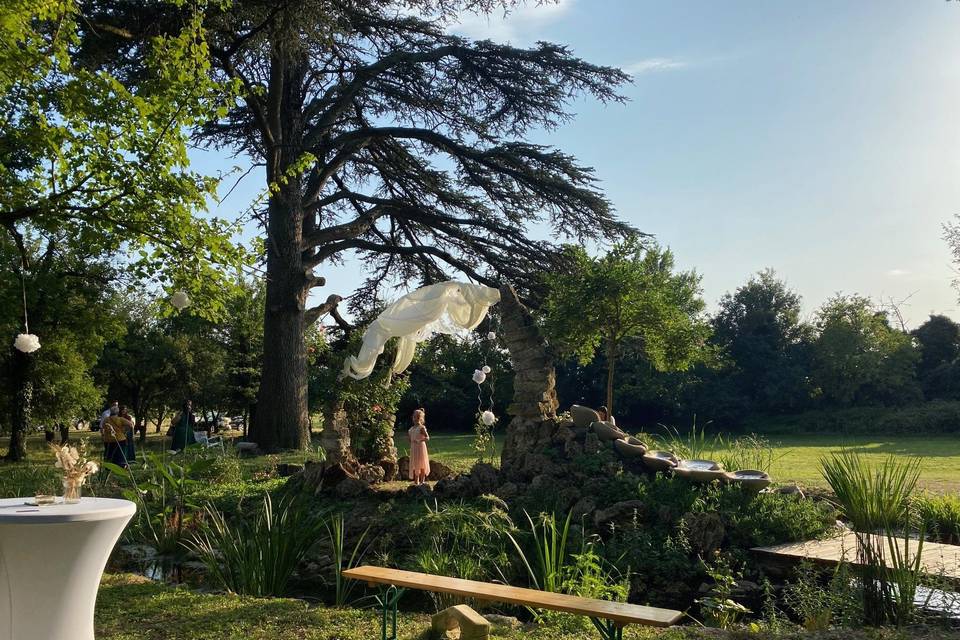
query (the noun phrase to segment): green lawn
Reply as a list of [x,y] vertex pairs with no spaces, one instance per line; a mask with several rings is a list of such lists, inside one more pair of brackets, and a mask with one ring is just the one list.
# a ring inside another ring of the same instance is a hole
[[[796,436],[774,436],[769,439],[775,448],[776,459],[770,472],[778,482],[793,482],[812,487],[825,485],[819,470],[819,462],[821,458],[844,447],[863,453],[872,461],[882,461],[887,455],[914,456],[922,458],[921,482],[923,486],[936,491],[960,491],[960,436],[893,436],[889,437],[800,435]],[[474,458],[471,448],[473,435],[432,434],[430,445],[431,456],[460,469],[469,467]],[[503,446],[500,438],[497,446]]]
[[[309,605],[301,600],[274,598],[254,598],[194,591],[172,587],[129,574],[104,575],[99,594],[95,620],[96,637],[101,640],[376,640],[379,636],[379,613],[373,609],[337,608]],[[834,631],[814,633],[791,629],[775,632],[765,629],[758,632],[739,630],[724,632],[717,629],[702,629],[692,624],[661,630],[629,624],[623,632],[626,640],[741,640],[745,638],[788,640],[889,640],[956,638],[955,633],[936,629],[911,627],[905,632],[891,629]],[[597,640],[598,634],[582,619],[568,621],[563,627],[552,625],[525,625],[515,629],[493,626],[490,638],[502,640]],[[405,604],[414,597],[410,595],[402,602],[398,622],[399,640],[425,640],[429,639],[430,615],[410,611]]]
[[[921,483],[927,488],[937,491],[960,491],[960,436],[854,436],[798,435],[794,436],[772,436],[770,440],[775,449],[776,460],[773,465],[772,474],[778,482],[797,482],[805,486],[824,486],[819,470],[819,460],[824,456],[845,446],[865,454],[872,460],[881,461],[887,454],[922,457]],[[458,471],[468,470],[476,458],[472,450],[473,435],[433,433],[429,444],[431,457],[449,465]],[[248,473],[268,467],[277,461],[296,462],[316,458],[315,452],[291,452],[272,457],[244,458],[243,464]],[[52,460],[43,449],[43,434],[30,437],[31,462],[27,465],[17,465],[17,474],[30,473],[31,468],[46,466]],[[83,436],[89,439],[91,452],[96,453],[100,447],[98,434],[87,432],[72,432],[72,437]],[[160,451],[162,444],[160,438],[151,434],[148,444],[149,450]],[[402,434],[397,434],[396,441],[400,455],[406,455],[408,447]],[[13,472],[13,466],[0,463],[0,487],[4,486],[3,477]],[[0,456],[5,452],[5,442],[0,441]],[[499,437],[497,446],[502,446],[503,439]]]

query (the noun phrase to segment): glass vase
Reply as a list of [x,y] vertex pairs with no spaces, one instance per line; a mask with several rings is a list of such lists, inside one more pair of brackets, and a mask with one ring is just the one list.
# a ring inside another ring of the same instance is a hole
[[83,481],[80,479],[68,478],[64,477],[63,480],[63,502],[66,504],[74,504],[79,503],[81,499],[82,487]]

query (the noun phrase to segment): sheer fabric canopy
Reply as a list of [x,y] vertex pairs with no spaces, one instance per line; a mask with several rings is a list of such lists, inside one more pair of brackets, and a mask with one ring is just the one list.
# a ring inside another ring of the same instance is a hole
[[399,338],[397,353],[391,369],[395,374],[405,370],[412,360],[417,343],[427,339],[435,333],[451,334],[474,329],[486,317],[489,307],[500,301],[499,290],[487,286],[451,281],[424,287],[402,297],[389,306],[369,326],[364,334],[360,354],[346,357],[341,376],[362,379],[370,375],[388,340],[395,337]]

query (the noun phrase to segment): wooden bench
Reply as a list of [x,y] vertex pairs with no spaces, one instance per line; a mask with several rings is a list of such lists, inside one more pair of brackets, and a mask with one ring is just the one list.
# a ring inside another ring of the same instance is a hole
[[[371,566],[361,566],[343,572],[343,577],[365,582],[369,585],[385,586],[379,599],[382,610],[381,640],[396,640],[397,602],[405,589],[411,589],[452,594],[480,600],[499,602],[559,611],[588,616],[604,640],[622,640],[622,629],[628,624],[639,624],[660,627],[666,627],[677,623],[685,614],[679,611],[587,598],[570,595],[502,585]],[[388,636],[388,621],[393,632]]]

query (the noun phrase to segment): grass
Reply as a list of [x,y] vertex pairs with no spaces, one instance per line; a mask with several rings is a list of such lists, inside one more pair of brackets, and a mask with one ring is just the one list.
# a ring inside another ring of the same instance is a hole
[[[379,638],[379,613],[371,609],[333,608],[308,606],[302,599],[256,598],[198,592],[169,586],[130,574],[107,574],[102,581],[95,618],[95,632],[98,640],[275,640],[279,638],[305,640],[370,640]],[[905,632],[888,629],[874,630],[845,630],[815,633],[792,630],[777,632],[765,630],[753,633],[742,631],[725,632],[715,629],[701,630],[694,626],[660,630],[632,625],[625,627],[624,639],[632,640],[741,640],[745,638],[767,638],[781,640],[888,640],[955,638],[954,632],[918,627]],[[492,629],[491,638],[503,640],[597,640],[596,632],[591,628],[575,631],[547,625],[527,625],[514,630],[498,627]],[[431,617],[423,613],[408,613],[401,610],[398,622],[399,639],[404,640],[427,640]]]
[[[867,463],[879,463],[889,455],[921,457],[920,487],[936,492],[960,492],[960,436],[933,435],[915,436],[885,436],[775,435],[769,437],[776,450],[770,474],[779,482],[795,482],[808,487],[826,487],[819,468],[820,459],[843,448],[862,454]],[[11,496],[7,488],[18,484],[11,481],[11,475],[36,475],[45,477],[52,490],[57,491],[50,458],[44,449],[42,433],[29,438],[30,462],[14,466],[0,462],[0,496]],[[459,472],[468,470],[476,459],[472,448],[473,434],[454,434],[432,433],[429,445],[431,457],[447,464]],[[273,456],[241,459],[245,475],[266,469],[279,462],[302,463],[317,456],[314,452],[288,452]],[[96,453],[101,446],[98,433],[72,431],[71,438],[82,436],[90,440],[90,452]],[[148,449],[160,451],[163,439],[152,432],[148,439]],[[401,432],[396,438],[399,455],[406,455],[408,447]],[[5,442],[0,439],[0,457],[5,453]],[[497,440],[498,451],[502,446],[503,438],[501,433]]]
[[[771,473],[777,482],[795,482],[808,487],[827,487],[820,470],[820,459],[843,448],[862,454],[866,462],[880,463],[889,455],[920,457],[920,486],[936,492],[960,492],[960,436],[871,436],[786,435],[769,437],[775,449]],[[440,460],[458,470],[470,469],[475,457],[471,448],[474,435],[431,434],[430,457]],[[498,452],[502,445],[502,437],[497,440]],[[724,450],[720,449],[713,454],[719,456]]]

